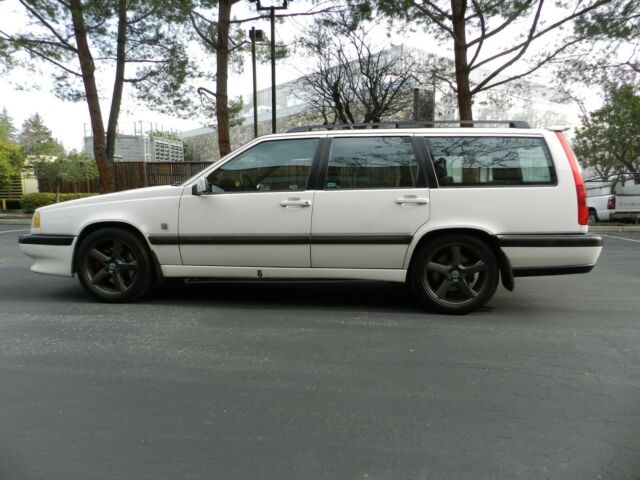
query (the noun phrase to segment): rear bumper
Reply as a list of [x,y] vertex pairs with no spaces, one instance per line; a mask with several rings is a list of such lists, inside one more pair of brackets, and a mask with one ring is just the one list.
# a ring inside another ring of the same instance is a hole
[[602,249],[602,237],[584,234],[533,234],[529,235],[501,235],[497,237],[501,248],[509,260],[515,277],[587,273],[595,266]]
[[636,219],[640,218],[640,212],[632,211],[628,212],[616,212],[612,214],[611,215],[611,220],[621,220]]

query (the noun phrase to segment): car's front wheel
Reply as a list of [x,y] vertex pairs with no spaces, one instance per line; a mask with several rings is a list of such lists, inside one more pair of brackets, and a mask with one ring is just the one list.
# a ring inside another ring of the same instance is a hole
[[93,232],[84,239],[77,250],[75,261],[76,271],[81,284],[86,290],[101,301],[108,302],[124,302],[136,299],[145,294],[153,284],[154,277],[153,266],[147,247],[137,236],[130,232],[119,228],[103,228]]
[[464,314],[482,307],[494,295],[499,279],[498,266],[494,252],[485,242],[473,236],[460,234],[439,236],[427,242],[417,254],[410,279],[413,289],[419,298],[429,309],[448,314]]

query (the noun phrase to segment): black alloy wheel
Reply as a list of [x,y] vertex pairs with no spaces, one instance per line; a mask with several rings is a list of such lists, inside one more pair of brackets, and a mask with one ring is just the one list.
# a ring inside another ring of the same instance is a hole
[[442,313],[457,314],[464,314],[482,307],[493,295],[497,287],[499,276],[496,258],[491,248],[483,241],[473,236],[460,234],[437,237],[427,243],[418,254],[411,276],[411,283],[420,300],[429,308]]
[[145,294],[152,285],[154,276],[149,253],[145,245],[133,234],[125,230],[114,228],[105,228],[93,232],[84,239],[77,251],[76,258],[76,272],[83,287],[90,293],[100,300],[107,302],[123,302],[135,299]]

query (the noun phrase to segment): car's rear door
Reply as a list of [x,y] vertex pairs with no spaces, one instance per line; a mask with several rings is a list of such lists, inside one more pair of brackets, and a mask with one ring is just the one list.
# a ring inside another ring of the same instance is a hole
[[414,232],[429,219],[429,195],[424,168],[420,166],[411,135],[369,135],[341,136],[332,138],[330,149],[325,149],[324,168],[326,173],[320,189],[315,193],[312,224],[312,268],[402,268],[406,252]]

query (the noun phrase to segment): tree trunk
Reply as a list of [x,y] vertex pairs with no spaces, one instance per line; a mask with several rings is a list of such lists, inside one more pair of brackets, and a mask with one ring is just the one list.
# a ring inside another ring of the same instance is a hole
[[229,45],[229,36],[231,9],[234,0],[220,0],[218,6],[218,17],[216,47],[216,113],[218,133],[218,141],[221,158],[231,152],[229,130],[228,91],[227,85],[228,81]]
[[106,155],[112,172],[115,153],[115,146],[118,120],[120,111],[124,84],[126,53],[127,13],[127,0],[118,0],[118,28],[117,39],[116,62],[116,68],[112,98],[106,134]]
[[70,0],[72,18],[74,34],[78,51],[78,55],[92,127],[94,156],[100,177],[101,187],[103,193],[112,191],[112,164],[109,160],[106,153],[105,131],[101,111],[95,76],[95,67],[87,38],[87,33],[83,13],[83,8],[81,0]]
[[468,48],[466,38],[466,30],[465,19],[467,4],[467,0],[451,0],[452,12],[452,18],[454,37],[454,55],[457,91],[457,96],[460,120],[473,120],[472,109],[472,98],[469,81],[469,69],[467,59],[467,52]]

